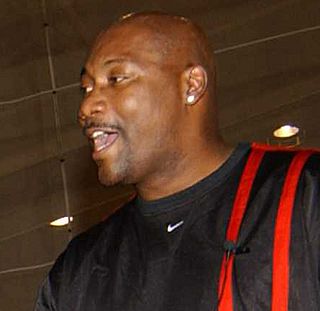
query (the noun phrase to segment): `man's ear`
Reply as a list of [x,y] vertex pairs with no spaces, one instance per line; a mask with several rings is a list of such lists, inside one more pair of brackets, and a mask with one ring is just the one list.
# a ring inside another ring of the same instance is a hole
[[184,93],[185,99],[185,103],[188,105],[192,105],[196,103],[201,97],[203,95],[207,88],[207,74],[205,70],[202,66],[198,65],[190,67],[186,70],[185,74],[187,85],[187,90],[185,94]]

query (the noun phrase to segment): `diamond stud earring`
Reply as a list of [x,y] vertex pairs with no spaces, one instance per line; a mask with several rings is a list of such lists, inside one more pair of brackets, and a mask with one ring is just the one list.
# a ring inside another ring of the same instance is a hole
[[193,95],[188,95],[187,98],[187,104],[193,104],[194,100],[195,100],[195,96]]

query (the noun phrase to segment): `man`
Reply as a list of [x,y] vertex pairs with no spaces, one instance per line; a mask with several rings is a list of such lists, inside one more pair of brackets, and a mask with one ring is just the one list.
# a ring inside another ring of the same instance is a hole
[[73,240],[51,270],[39,294],[36,310],[73,311],[88,311],[117,310],[125,311],[178,310],[320,310],[319,257],[320,211],[319,206],[320,186],[319,153],[279,151],[255,145],[243,144],[231,149],[223,141],[218,132],[215,92],[215,74],[213,58],[207,40],[201,30],[187,19],[158,13],[142,13],[129,16],[116,23],[100,34],[91,51],[82,74],[82,85],[85,94],[79,113],[79,120],[92,146],[92,155],[99,168],[99,179],[105,186],[119,183],[134,184],[138,196],[105,221]]

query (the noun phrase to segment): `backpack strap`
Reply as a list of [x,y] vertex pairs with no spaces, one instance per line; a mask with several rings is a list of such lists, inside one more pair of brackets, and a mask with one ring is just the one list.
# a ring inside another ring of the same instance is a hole
[[274,237],[273,256],[272,285],[272,296],[271,311],[288,311],[290,260],[290,249],[291,227],[292,213],[294,205],[296,191],[298,183],[303,168],[310,155],[314,152],[311,150],[304,150],[296,153],[291,163],[287,173],[281,195],[275,223]]
[[[289,271],[290,267],[289,262],[292,212],[298,183],[302,170],[306,162],[315,150],[303,150],[296,153],[292,160],[287,173],[281,195],[275,223],[274,239],[273,260],[271,311],[288,311],[289,283]],[[220,273],[218,293],[218,311],[233,311],[233,294],[232,281],[234,257],[237,251],[238,236],[245,212],[254,180],[264,155],[266,151],[293,151],[287,149],[254,144],[253,143],[251,152],[249,156],[240,180],[227,230],[226,237],[225,253],[222,261]]]
[[233,264],[236,251],[237,242],[241,224],[245,213],[252,186],[252,185],[265,152],[262,148],[253,148],[249,156],[243,172],[240,181],[233,206],[226,234],[226,243],[225,247],[231,249],[224,256],[222,262],[219,281],[218,302],[218,311],[232,311],[233,309],[232,280]]

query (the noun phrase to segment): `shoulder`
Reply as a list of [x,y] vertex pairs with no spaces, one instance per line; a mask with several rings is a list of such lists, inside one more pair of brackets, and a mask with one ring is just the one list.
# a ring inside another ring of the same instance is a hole
[[120,242],[123,229],[130,218],[130,214],[133,207],[132,201],[122,207],[102,222],[96,225],[72,239],[63,253],[58,258],[49,273],[48,278],[53,297],[55,296],[59,296],[62,289],[68,291],[68,286],[74,282],[77,282],[81,271],[93,260],[97,260],[97,256],[105,256],[106,253],[110,252],[110,248],[116,247]]
[[85,259],[88,254],[96,248],[102,246],[102,244],[107,244],[112,242],[114,238],[118,236],[128,219],[133,206],[133,201],[127,203],[113,214],[111,215],[105,220],[97,224],[86,231],[80,234],[71,240],[66,249],[62,254],[63,260],[67,260],[71,259],[73,264],[76,262],[80,262]]
[[[318,150],[304,149],[282,148],[262,145],[252,144],[251,151],[251,155],[256,154],[256,157],[261,161],[258,168],[254,181],[252,191],[253,194],[260,193],[267,194],[275,199],[279,200],[286,184],[290,183],[290,188],[297,188],[297,193],[301,197],[302,195],[306,197],[311,195],[315,196],[316,192],[311,193],[308,189],[312,188],[314,190],[320,187],[319,177],[320,173],[320,155]],[[251,158],[252,163],[254,164],[254,160],[252,161],[253,155]],[[250,160],[249,156],[247,164]]]
[[319,150],[315,150],[311,155],[307,162],[304,170],[313,175],[320,175],[320,152]]
[[110,240],[114,234],[119,232],[124,223],[127,219],[129,214],[132,207],[132,202],[129,202],[112,214],[106,219],[90,228],[86,231],[73,238],[68,245],[66,251],[70,255],[74,253],[81,258],[85,255],[98,244],[102,243],[106,240]]
[[272,191],[275,191],[275,187],[279,187],[280,194],[284,194],[283,192],[286,185],[290,188],[290,193],[295,196],[295,208],[300,219],[303,219],[308,228],[314,224],[320,224],[320,152],[316,149],[289,149],[257,145],[253,145],[252,150],[259,150],[264,152],[264,157],[261,163],[261,173],[265,178],[272,179]]
[[287,172],[290,166],[296,166],[298,162],[298,167],[300,164],[301,169],[300,171],[302,174],[307,171],[315,173],[315,174],[319,173],[320,159],[320,149],[287,148],[264,145],[253,143],[251,149],[253,151],[259,151],[264,153],[263,159],[261,165],[265,167],[268,171],[275,171],[276,169],[280,169],[284,172]]

